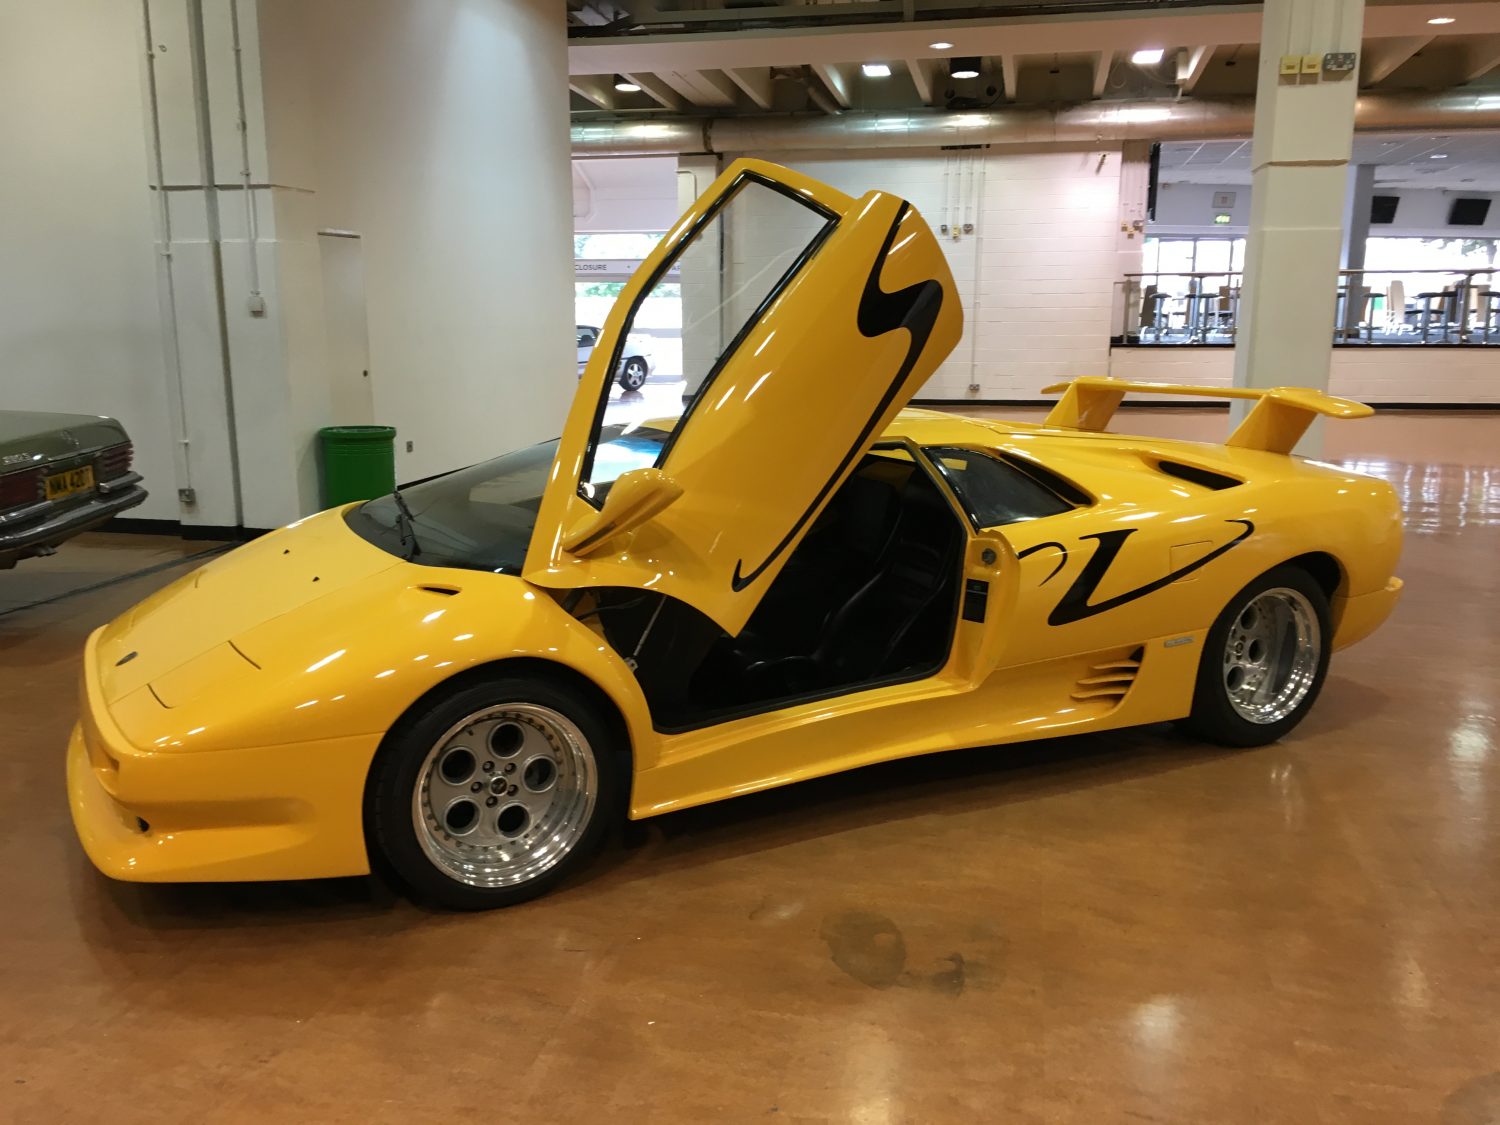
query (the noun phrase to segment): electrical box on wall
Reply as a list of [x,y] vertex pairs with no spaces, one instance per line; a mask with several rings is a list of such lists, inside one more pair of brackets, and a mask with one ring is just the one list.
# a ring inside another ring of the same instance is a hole
[[1328,52],[1323,57],[1323,72],[1331,74],[1341,74],[1353,71],[1356,65],[1357,57],[1355,52]]
[[1232,210],[1235,205],[1237,193],[1229,191],[1213,192],[1212,205],[1214,211],[1225,211]]

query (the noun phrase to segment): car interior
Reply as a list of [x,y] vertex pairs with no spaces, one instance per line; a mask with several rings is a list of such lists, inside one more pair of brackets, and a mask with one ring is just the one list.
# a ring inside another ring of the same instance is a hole
[[595,607],[611,646],[632,659],[658,729],[685,729],[808,699],[934,674],[946,660],[958,612],[961,562],[967,535],[962,520],[926,470],[900,449],[871,451],[836,493],[774,581],[742,632],[731,638],[695,609],[672,599],[633,590],[595,590]]

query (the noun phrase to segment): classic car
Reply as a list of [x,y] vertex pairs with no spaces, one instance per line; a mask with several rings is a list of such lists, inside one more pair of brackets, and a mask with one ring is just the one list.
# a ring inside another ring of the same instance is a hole
[[[617,379],[623,389],[631,391],[639,390],[646,382],[655,368],[654,354],[649,340],[640,335],[632,335],[623,350],[617,366]],[[576,325],[578,375],[582,376],[600,338],[601,330],[598,326]]]
[[[1399,596],[1400,510],[1387,483],[1290,453],[1315,416],[1357,418],[1370,408],[1306,389],[1146,389],[1249,398],[1254,408],[1222,446],[1108,433],[1115,406],[1138,385],[1098,377],[1074,380],[1042,423],[988,421],[902,408],[959,339],[962,316],[941,246],[910,204],[877,190],[857,199],[776,165],[740,160],[690,209],[626,287],[609,318],[560,437],[371,501],[315,515],[239,548],[158,592],[87,640],[80,719],[66,754],[73,819],[87,854],[109,876],[142,881],[291,879],[385,871],[418,896],[455,909],[502,906],[535,896],[581,869],[610,826],[902,756],[1177,720],[1204,739],[1245,747],[1279,739],[1303,719],[1324,685],[1330,654],[1375,630]],[[699,296],[718,294],[683,346],[692,390],[679,417],[624,421],[609,417],[610,383],[635,310],[674,263]]]
[[0,569],[12,568],[21,559],[52,553],[60,543],[137,505],[147,498],[139,475],[131,471],[134,450],[123,427],[115,419],[98,416],[9,411],[0,411]]

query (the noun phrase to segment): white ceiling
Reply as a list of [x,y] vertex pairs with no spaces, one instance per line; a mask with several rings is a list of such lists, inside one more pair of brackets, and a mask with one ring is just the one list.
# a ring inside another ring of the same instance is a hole
[[[1376,183],[1391,187],[1459,188],[1477,191],[1500,191],[1500,136],[1479,133],[1426,136],[1387,136],[1361,133],[1354,138],[1352,163],[1377,165]],[[1235,185],[1248,185],[1251,176],[1250,141],[1226,141],[1163,143],[1161,157],[1161,179],[1166,182]]]
[[[916,18],[919,8],[933,14],[940,8],[979,10],[978,0],[950,5],[937,0],[852,0],[846,4],[786,0],[774,8],[725,0],[573,0],[636,11],[644,22],[571,27],[569,67],[575,114],[638,117],[664,113],[709,115],[864,110],[875,111],[1005,103],[1044,104],[1171,96],[1250,97],[1255,89],[1263,9],[1255,3],[1150,4],[1139,0],[1097,0],[1063,10],[1016,1],[994,3],[991,16],[934,20]],[[1364,16],[1359,83],[1362,89],[1431,91],[1500,81],[1500,0],[1369,0]],[[953,56],[980,57],[980,80],[951,80],[947,73]],[[1161,64],[1136,66],[1129,55],[1141,47],[1163,48]],[[865,79],[859,69],[862,62],[884,62],[891,76]],[[814,13],[823,26],[777,26],[769,11],[799,22]],[[662,10],[690,26],[671,33],[657,31]],[[876,6],[906,18],[862,23]],[[617,91],[616,75],[631,77],[640,91]],[[743,28],[725,17],[755,15]],[[1436,12],[1452,23],[1428,24]]]

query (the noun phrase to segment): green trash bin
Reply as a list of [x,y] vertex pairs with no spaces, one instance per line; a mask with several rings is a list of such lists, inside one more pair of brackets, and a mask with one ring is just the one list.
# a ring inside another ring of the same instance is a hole
[[395,487],[394,445],[397,429],[387,426],[362,425],[325,427],[319,431],[323,460],[323,502],[326,507],[334,507],[391,493]]

